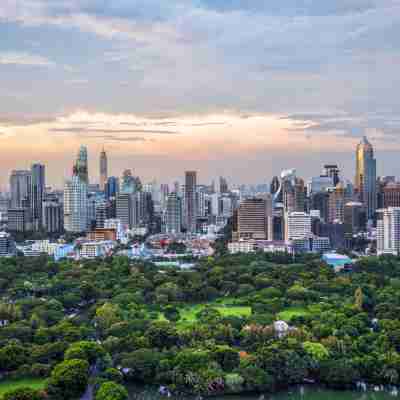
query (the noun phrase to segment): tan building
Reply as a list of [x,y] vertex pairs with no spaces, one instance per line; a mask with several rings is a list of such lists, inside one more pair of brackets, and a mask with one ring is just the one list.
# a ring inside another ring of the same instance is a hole
[[384,186],[382,190],[383,196],[383,208],[396,207],[400,207],[400,183],[390,182]]
[[268,206],[269,202],[263,198],[251,198],[243,201],[240,205],[237,211],[236,221],[234,221],[234,230],[233,234],[234,240],[247,239],[258,239],[265,240],[267,239],[268,225]]
[[116,229],[103,228],[99,228],[87,233],[87,239],[93,241],[116,241],[117,239],[117,234]]

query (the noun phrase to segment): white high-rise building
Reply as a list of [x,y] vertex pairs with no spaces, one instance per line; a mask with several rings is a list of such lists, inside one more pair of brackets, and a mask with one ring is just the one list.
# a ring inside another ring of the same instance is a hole
[[390,207],[390,208],[379,210],[377,212],[377,251],[378,255],[387,254],[400,255],[400,207]]
[[298,239],[303,239],[312,236],[312,218],[309,214],[302,212],[291,212],[286,215],[285,234],[285,240],[288,241]]
[[80,179],[78,175],[74,175],[71,180],[66,181],[64,188],[64,227],[67,232],[75,232],[77,233],[86,231],[88,226],[88,205],[87,184]]

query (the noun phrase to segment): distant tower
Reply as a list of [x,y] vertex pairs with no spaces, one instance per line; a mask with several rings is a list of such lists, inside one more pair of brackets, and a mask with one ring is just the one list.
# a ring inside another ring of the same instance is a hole
[[276,176],[274,176],[271,182],[270,187],[270,192],[273,196],[276,192],[278,192],[280,186],[280,182],[278,177]]
[[197,209],[196,193],[197,189],[197,175],[196,171],[186,171],[185,174],[185,225],[187,232],[192,233],[196,233]]
[[105,191],[105,186],[107,182],[108,176],[108,162],[106,153],[104,149],[104,147],[102,151],[100,154],[100,165],[99,163],[100,169],[100,186],[101,190]]
[[365,205],[368,220],[372,220],[374,217],[376,209],[377,198],[376,181],[376,160],[374,157],[374,151],[372,146],[364,135],[361,141],[357,146],[356,153],[356,166],[355,189],[357,191],[360,201]]
[[10,182],[11,204],[11,208],[30,208],[31,196],[31,191],[32,187],[31,184],[32,180],[32,176],[31,171],[23,170],[13,170],[10,176]]
[[332,178],[334,186],[337,186],[340,180],[339,175],[340,171],[337,165],[335,164],[328,164],[324,165],[324,172],[325,176]]
[[229,189],[227,181],[224,177],[220,177],[219,179],[220,193],[228,193],[229,191]]
[[31,210],[34,230],[38,230],[42,227],[43,213],[43,202],[45,198],[45,166],[41,164],[33,164],[31,168]]
[[78,175],[82,182],[89,184],[88,165],[88,154],[86,146],[81,146],[78,154],[76,162],[74,168],[74,175]]

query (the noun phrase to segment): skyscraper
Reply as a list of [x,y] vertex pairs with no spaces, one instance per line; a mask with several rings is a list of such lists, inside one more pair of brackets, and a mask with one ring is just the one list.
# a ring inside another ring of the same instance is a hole
[[181,232],[182,218],[181,200],[179,196],[178,196],[176,192],[171,192],[168,196],[166,211],[166,233],[171,234],[178,234]]
[[33,227],[34,230],[39,230],[43,225],[43,202],[45,198],[45,166],[41,164],[33,164],[31,168],[31,212]]
[[116,177],[112,176],[108,178],[107,181],[105,188],[105,195],[107,199],[113,198],[117,197],[116,196],[119,192],[119,179]]
[[390,208],[378,210],[377,215],[377,255],[388,254],[393,254],[398,256],[400,253],[400,208],[396,207],[388,207]]
[[120,185],[120,192],[122,193],[134,194],[137,190],[135,177],[133,175],[131,169],[127,169],[123,171],[123,172]]
[[372,145],[368,141],[365,135],[357,146],[356,153],[356,166],[355,189],[358,193],[359,199],[365,206],[368,220],[373,220],[376,209],[377,198],[376,183],[376,162]]
[[45,201],[43,204],[43,210],[42,225],[46,232],[53,233],[62,231],[63,225],[63,207],[61,203],[54,201]]
[[74,166],[74,175],[78,175],[82,182],[89,184],[88,163],[88,154],[86,146],[81,146],[78,154],[76,162]]
[[340,179],[339,176],[340,171],[337,165],[335,164],[328,164],[324,165],[324,172],[325,176],[329,177],[333,179],[333,186],[336,186],[339,182]]
[[106,153],[104,149],[104,147],[100,155],[100,162],[99,166],[100,170],[100,189],[104,191],[105,190],[105,186],[108,178],[108,162]]
[[64,191],[64,227],[66,231],[78,233],[86,231],[88,226],[88,203],[87,184],[83,181],[82,181],[78,175],[73,175],[72,179],[65,182]]
[[29,208],[31,200],[31,180],[32,178],[31,171],[25,170],[13,170],[10,176],[11,208]]
[[285,224],[286,229],[285,240],[288,241],[298,239],[304,239],[309,238],[312,234],[312,218],[310,215],[303,212],[292,212],[287,215],[286,226]]
[[226,178],[225,178],[221,176],[219,179],[220,193],[224,194],[229,192],[229,189],[228,184]]
[[[270,187],[270,193],[273,195],[278,192],[278,191],[280,187],[280,182],[278,177],[276,176],[274,176],[271,182]],[[281,202],[281,199],[277,199],[278,202]]]
[[133,194],[129,193],[120,192],[116,198],[116,216],[120,221],[122,225],[126,230],[132,228],[134,220],[134,203]]
[[[262,198],[252,198],[242,201],[236,213],[236,220],[234,224],[233,238],[237,240],[244,239],[254,239],[265,240],[268,236],[267,227],[268,229],[268,210],[267,201]],[[272,203],[271,208],[272,210]]]
[[185,174],[185,225],[187,232],[192,233],[196,233],[197,210],[196,197],[197,179],[197,175],[196,171],[186,171]]

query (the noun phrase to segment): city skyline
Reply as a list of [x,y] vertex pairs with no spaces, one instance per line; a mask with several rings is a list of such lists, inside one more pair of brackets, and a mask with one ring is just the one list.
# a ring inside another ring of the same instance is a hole
[[[173,0],[166,2],[151,0],[100,2],[28,0],[21,7],[11,0],[0,3],[0,34],[8,38],[0,43],[0,168],[7,173],[1,175],[0,185],[5,186],[5,177],[12,169],[29,167],[24,162],[31,160],[52,166],[47,181],[60,187],[70,174],[70,167],[76,148],[85,143],[94,158],[105,145],[110,155],[110,176],[127,167],[133,168],[146,180],[172,181],[183,170],[199,170],[204,181],[220,175],[250,183],[268,180],[287,164],[302,171],[302,176],[309,176],[324,162],[338,163],[346,176],[351,177],[353,148],[365,133],[374,145],[378,158],[377,170],[380,175],[400,175],[396,164],[400,143],[399,104],[396,97],[400,84],[397,78],[399,6],[395,0],[307,1],[285,0],[279,7],[270,2],[262,1],[252,4],[242,1]],[[91,170],[97,161],[92,159],[90,163]],[[15,166],[16,153],[20,162]]]
[[[172,186],[174,182],[178,181],[184,184],[184,171],[188,169],[181,169],[181,165],[177,165],[177,175],[173,176],[167,175],[166,180],[162,180],[161,176],[166,176],[161,169],[159,176],[152,176],[145,173],[141,176],[136,168],[130,168],[129,164],[122,165],[120,169],[116,167],[119,163],[114,164],[114,160],[107,150],[103,145],[98,153],[92,154],[86,145],[81,145],[66,159],[71,160],[69,165],[65,168],[64,175],[59,176],[60,182],[51,180],[52,165],[41,162],[38,163],[49,166],[50,174],[50,179],[46,178],[46,185],[55,189],[62,189],[66,181],[72,177],[79,161],[80,153],[86,151],[85,157],[87,157],[87,171],[89,182],[95,184],[101,184],[101,172],[99,163],[105,154],[107,160],[107,166],[108,176],[122,177],[123,173],[127,168],[133,170],[137,176],[144,177],[144,182],[151,182],[166,183]],[[283,165],[278,164],[266,175],[264,179],[256,180],[241,180],[231,171],[225,175],[221,174],[213,173],[207,175],[202,173],[202,166],[195,170],[200,174],[200,184],[215,182],[222,176],[226,179],[227,178],[230,184],[237,186],[244,184],[252,185],[257,184],[270,184],[273,177],[278,176],[285,169]],[[303,178],[307,180],[324,173],[324,165],[328,163],[324,158],[325,154],[320,154],[311,169],[303,168],[299,162],[297,169],[293,164],[285,164],[293,167]],[[342,178],[347,180],[353,183],[354,177],[354,162],[358,159],[354,155],[354,148],[346,161],[343,165],[337,163]],[[9,171],[9,175],[4,175],[2,180],[0,179],[0,192],[9,190],[9,176],[14,171],[22,171],[29,170],[32,165],[38,162],[30,161],[25,161],[17,165]],[[377,165],[377,176],[396,176],[396,173],[388,174],[380,174],[382,167],[386,164],[387,160],[379,160],[379,154],[376,161]],[[359,146],[360,140],[357,140],[355,147]],[[303,173],[308,170],[308,175]],[[365,136],[360,139],[365,140]]]

